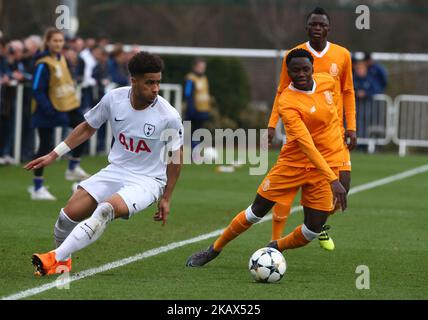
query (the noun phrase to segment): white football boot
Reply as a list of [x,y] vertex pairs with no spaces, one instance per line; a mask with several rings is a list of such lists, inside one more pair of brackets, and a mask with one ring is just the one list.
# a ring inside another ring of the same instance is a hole
[[47,189],[47,188],[43,186],[37,190],[35,190],[34,186],[30,186],[28,189],[31,195],[31,199],[34,200],[45,200],[52,201],[56,200],[56,197],[51,194]]
[[67,169],[65,173],[65,179],[69,181],[81,181],[86,179],[90,177],[91,176],[87,173],[78,165],[73,170]]

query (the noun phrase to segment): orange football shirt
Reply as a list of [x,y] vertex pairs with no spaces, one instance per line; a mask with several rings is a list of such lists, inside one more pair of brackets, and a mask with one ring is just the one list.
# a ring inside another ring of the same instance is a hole
[[283,145],[276,165],[284,164],[293,167],[318,168],[321,174],[326,177],[329,182],[338,179],[330,167],[339,167],[343,165],[343,154],[344,142],[342,136],[339,119],[337,113],[337,109],[334,102],[334,91],[336,83],[335,79],[327,73],[318,73],[313,75],[314,83],[313,87],[311,91],[302,91],[295,88],[291,84],[283,91],[278,100],[278,112],[282,119],[287,133],[287,142]]
[[[345,117],[348,130],[356,130],[356,117],[355,96],[352,75],[352,65],[350,52],[345,48],[328,41],[325,48],[322,52],[318,52],[312,48],[308,42],[296,46],[294,49],[301,48],[309,51],[312,55],[314,59],[314,73],[329,73],[336,81],[334,90],[335,94],[335,102],[337,106],[340,125],[344,132],[343,115],[345,109]],[[278,101],[279,97],[285,88],[289,85],[291,81],[288,75],[285,56],[283,61],[279,84],[268,126],[275,128],[279,118],[278,111]]]

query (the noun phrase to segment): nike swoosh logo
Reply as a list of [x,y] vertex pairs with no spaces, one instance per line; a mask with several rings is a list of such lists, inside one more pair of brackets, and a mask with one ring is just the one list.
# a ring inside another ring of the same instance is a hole
[[126,119],[117,119],[115,116],[114,120],[117,121],[124,121]]
[[136,203],[133,203],[133,206],[135,210],[137,210]]

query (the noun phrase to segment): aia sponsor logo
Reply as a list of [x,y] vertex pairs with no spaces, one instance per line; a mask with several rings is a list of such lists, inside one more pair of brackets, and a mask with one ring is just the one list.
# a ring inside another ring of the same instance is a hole
[[119,133],[119,142],[124,146],[125,150],[136,153],[137,154],[140,152],[151,152],[151,150],[143,139],[135,140],[132,138],[127,138],[123,133]]

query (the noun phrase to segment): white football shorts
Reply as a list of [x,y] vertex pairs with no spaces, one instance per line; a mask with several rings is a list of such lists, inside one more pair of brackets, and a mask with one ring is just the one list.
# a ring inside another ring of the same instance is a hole
[[163,194],[165,183],[154,178],[139,175],[112,164],[109,165],[94,175],[79,183],[79,186],[86,190],[98,203],[103,202],[115,193],[119,194],[125,202],[129,211],[129,217],[136,213],[145,209],[158,200]]

